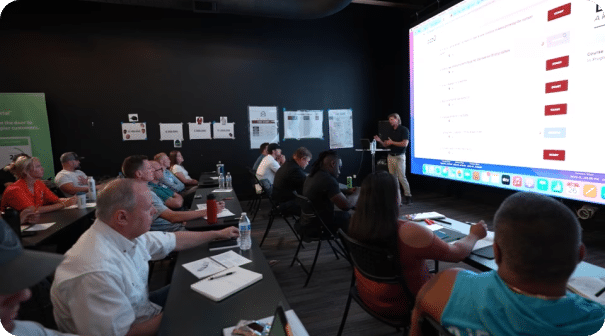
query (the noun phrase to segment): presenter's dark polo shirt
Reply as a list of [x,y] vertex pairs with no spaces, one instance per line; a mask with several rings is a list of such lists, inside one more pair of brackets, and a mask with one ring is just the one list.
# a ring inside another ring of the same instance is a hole
[[282,203],[296,199],[293,192],[295,191],[299,194],[303,195],[303,186],[306,179],[306,175],[303,170],[294,159],[291,158],[281,166],[275,174],[272,197],[275,202]]
[[341,192],[339,186],[338,181],[330,174],[322,170],[321,170],[312,176],[308,176],[305,181],[303,188],[303,195],[311,201],[322,219],[327,225],[332,225],[334,214],[334,204],[330,199]]
[[[398,125],[397,129],[389,128],[389,132],[386,134],[386,138],[382,140],[384,141],[390,139],[395,142],[400,142],[404,140],[409,140],[409,130],[406,126]],[[386,147],[391,150],[388,155],[401,155],[406,153],[406,147],[400,147],[393,145]]]

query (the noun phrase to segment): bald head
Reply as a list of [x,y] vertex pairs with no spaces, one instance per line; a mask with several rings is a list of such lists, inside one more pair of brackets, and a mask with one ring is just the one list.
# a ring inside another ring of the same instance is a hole
[[550,281],[567,279],[573,272],[580,258],[581,236],[581,230],[579,222],[573,212],[564,205],[550,197],[526,192],[519,192],[508,197],[500,206],[494,217],[495,233],[495,240],[499,247],[502,255],[502,262],[521,279],[525,281]]

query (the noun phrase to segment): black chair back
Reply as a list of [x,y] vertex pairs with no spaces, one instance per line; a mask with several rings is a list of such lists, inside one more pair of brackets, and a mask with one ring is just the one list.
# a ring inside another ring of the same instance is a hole
[[310,199],[300,194],[296,194],[296,199],[301,211],[299,223],[300,227],[296,229],[302,232],[298,232],[304,235],[308,238],[313,238],[317,239],[321,238],[330,237],[335,238],[334,234],[319,215]]
[[2,218],[6,221],[8,225],[12,228],[19,238],[21,238],[21,233],[20,216],[19,212],[12,208],[9,207],[8,206],[2,214]]
[[427,336],[455,336],[447,330],[438,322],[431,316],[425,313],[420,318],[419,323],[422,331],[422,335]]
[[393,253],[385,248],[375,246],[371,246],[360,242],[352,238],[339,229],[338,233],[349,255],[350,260],[354,267],[366,278],[375,282],[395,284],[401,284],[410,302],[414,302],[415,297],[408,288],[401,274],[401,270],[399,261]]

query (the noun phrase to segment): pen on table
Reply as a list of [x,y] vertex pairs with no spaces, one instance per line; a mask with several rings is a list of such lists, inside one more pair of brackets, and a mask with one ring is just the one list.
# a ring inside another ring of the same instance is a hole
[[442,219],[440,219],[434,218],[433,220],[438,222],[446,224],[451,225],[451,223]]
[[209,278],[209,280],[212,280],[224,277],[231,275],[235,273],[236,272],[232,271],[221,275],[214,276]]
[[598,297],[605,292],[605,287],[604,287],[595,294],[595,297]]

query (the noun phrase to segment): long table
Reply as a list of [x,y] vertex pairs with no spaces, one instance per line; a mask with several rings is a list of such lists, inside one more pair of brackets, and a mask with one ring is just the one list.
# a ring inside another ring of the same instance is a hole
[[[571,277],[585,276],[596,277],[600,278],[605,277],[605,268],[600,267],[583,261],[577,267]],[[499,269],[494,259],[490,259],[472,254],[463,261],[466,263],[482,271],[489,271]],[[438,222],[435,224],[461,232],[468,235],[470,231],[470,225],[450,218],[446,218],[445,221],[452,223],[449,225]]]
[[84,231],[90,227],[96,208],[94,207],[88,207],[84,209],[64,209],[47,213],[41,214],[38,223],[56,223],[46,230],[36,231],[34,235],[22,237],[22,245],[26,248],[36,248],[41,245],[51,242],[56,242],[58,245],[57,252],[63,252],[70,248]]
[[198,204],[202,204],[206,203],[208,194],[213,193],[215,196],[217,201],[224,201],[226,208],[236,215],[232,216],[219,218],[216,224],[209,224],[206,219],[202,218],[194,220],[188,221],[186,226],[187,230],[196,231],[219,230],[231,226],[237,226],[242,210],[240,203],[233,189],[228,192],[212,192],[218,188],[214,187],[215,188],[198,188],[194,197],[191,207],[192,210],[196,210]]
[[253,261],[240,267],[263,274],[263,279],[256,283],[218,302],[209,299],[193,291],[189,286],[199,280],[182,266],[183,264],[213,255],[219,254],[227,250],[209,252],[207,243],[192,249],[179,252],[173,276],[169,295],[165,307],[159,334],[168,336],[177,335],[202,335],[215,336],[222,335],[222,328],[233,326],[242,319],[253,320],[273,315],[276,307],[280,302],[287,311],[289,305],[273,273],[256,240],[253,238],[252,247],[249,251],[240,251],[238,247],[232,250]]

